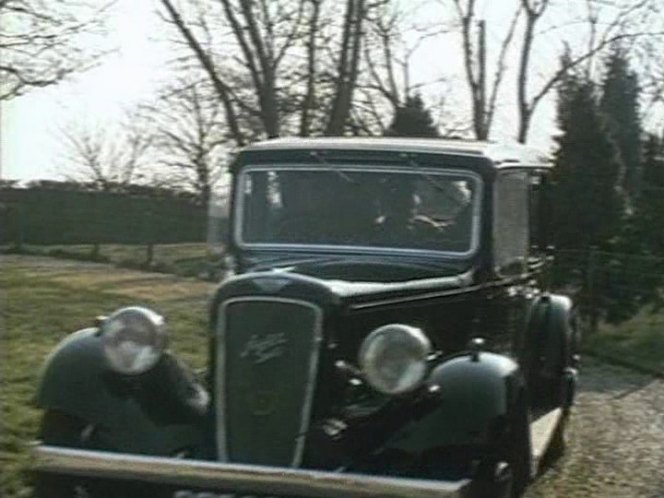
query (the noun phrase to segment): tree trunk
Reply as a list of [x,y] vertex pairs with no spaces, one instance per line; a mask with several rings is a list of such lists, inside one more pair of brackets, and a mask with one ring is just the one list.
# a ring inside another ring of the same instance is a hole
[[318,27],[321,0],[312,0],[313,11],[311,17],[307,41],[307,74],[306,91],[302,106],[302,112],[300,118],[300,136],[304,137],[309,136],[311,123],[311,112],[313,108],[315,100],[315,89],[316,67],[317,53],[316,34]]
[[517,140],[521,143],[526,143],[530,123],[531,109],[527,97],[527,88],[530,57],[534,33],[534,27],[538,17],[528,9],[520,60],[517,84],[517,102],[519,119]]
[[324,135],[333,136],[343,135],[344,129],[350,115],[351,106],[353,93],[356,85],[359,66],[359,56],[361,44],[363,37],[362,30],[365,13],[365,0],[347,0],[347,7],[342,38],[342,51],[338,68],[337,86],[329,119]]

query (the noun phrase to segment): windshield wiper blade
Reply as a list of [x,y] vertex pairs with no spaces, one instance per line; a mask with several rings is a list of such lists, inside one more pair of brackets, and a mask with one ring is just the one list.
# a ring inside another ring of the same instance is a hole
[[337,166],[330,163],[326,161],[324,157],[316,151],[311,151],[310,155],[314,158],[320,163],[327,167],[341,178],[348,183],[352,184],[357,185],[357,181],[353,179],[346,173]]
[[[420,171],[419,171],[417,175],[425,179],[438,191],[442,193],[444,197],[453,202],[458,207],[462,206],[462,203],[452,195],[449,192],[447,186],[434,179],[430,174]],[[401,154],[401,157],[408,162],[409,165],[416,168],[421,168],[420,164],[408,154]]]
[[314,263],[327,263],[339,260],[340,256],[314,256],[305,258],[295,259],[291,256],[283,256],[269,259],[254,266],[252,270],[261,271],[265,269],[272,269],[295,266],[299,266]]

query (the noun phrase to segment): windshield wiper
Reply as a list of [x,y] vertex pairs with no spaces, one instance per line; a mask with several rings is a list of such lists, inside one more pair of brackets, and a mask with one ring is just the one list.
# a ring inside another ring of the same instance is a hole
[[356,185],[359,183],[353,179],[346,173],[337,166],[330,163],[326,161],[324,157],[316,151],[311,151],[310,154],[313,157],[320,163],[327,167],[341,178],[348,183]]
[[[417,175],[425,179],[438,191],[442,193],[444,197],[451,201],[458,207],[462,207],[463,204],[456,198],[449,193],[448,186],[441,183],[432,177],[430,174],[419,171]],[[401,154],[401,157],[407,161],[410,166],[416,168],[421,169],[421,165],[414,160],[410,155],[406,154]]]
[[273,258],[259,263],[251,267],[255,271],[260,271],[268,269],[272,269],[305,265],[313,263],[328,263],[337,261],[342,258],[339,256],[317,256],[295,259],[291,256],[285,256]]

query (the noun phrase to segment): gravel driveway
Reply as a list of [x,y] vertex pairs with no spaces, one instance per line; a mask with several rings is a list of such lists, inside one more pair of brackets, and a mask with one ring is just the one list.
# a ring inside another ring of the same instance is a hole
[[619,367],[611,366],[586,359],[582,367],[580,392],[569,430],[570,440],[567,453],[556,465],[548,470],[533,483],[527,494],[527,498],[570,498],[577,497],[664,498],[664,380],[656,379]]

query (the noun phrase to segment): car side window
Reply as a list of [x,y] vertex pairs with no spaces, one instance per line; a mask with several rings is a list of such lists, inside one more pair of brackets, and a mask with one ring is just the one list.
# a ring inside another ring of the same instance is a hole
[[542,174],[535,173],[530,176],[529,183],[530,190],[529,215],[530,221],[529,225],[530,235],[530,240],[531,258],[539,256],[546,250],[547,246],[549,208],[547,205],[548,200],[547,193],[547,180]]
[[508,171],[499,174],[495,183],[494,200],[494,219],[493,230],[494,264],[497,272],[502,275],[519,275],[524,273],[526,269],[530,239],[529,234],[529,216],[528,212],[529,200],[529,181],[527,173],[519,171]]

